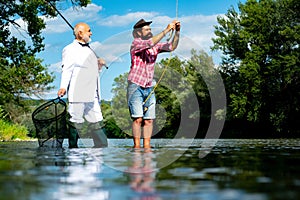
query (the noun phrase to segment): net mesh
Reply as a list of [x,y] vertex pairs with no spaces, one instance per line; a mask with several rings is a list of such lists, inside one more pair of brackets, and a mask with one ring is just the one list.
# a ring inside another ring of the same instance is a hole
[[65,137],[66,139],[68,135],[67,124],[67,117],[66,102],[59,98],[56,98],[45,103],[38,107],[32,114],[32,119],[36,129],[36,133],[40,147],[62,147],[63,141]]

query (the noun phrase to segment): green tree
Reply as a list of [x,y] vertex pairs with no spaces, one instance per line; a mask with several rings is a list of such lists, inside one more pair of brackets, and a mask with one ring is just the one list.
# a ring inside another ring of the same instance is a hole
[[107,113],[106,117],[105,117],[107,121],[107,124],[109,124],[109,132],[114,133],[114,137],[127,137],[128,135],[132,135],[131,128],[132,120],[131,120],[127,104],[127,97],[126,99],[127,91],[127,79],[128,73],[124,73],[126,74],[120,75],[114,79],[113,88],[112,90],[113,98],[111,102],[111,107]]
[[[18,1],[12,0],[0,0],[0,68],[2,73],[0,75],[0,82],[1,86],[0,91],[0,104],[10,114],[10,118],[13,118],[11,108],[16,106],[25,108],[25,104],[22,100],[23,97],[34,95],[38,95],[50,88],[49,84],[53,81],[53,76],[47,71],[47,67],[42,64],[42,60],[37,58],[36,54],[44,50],[43,38],[40,34],[45,27],[45,23],[40,16],[55,17],[57,14],[47,1],[43,0],[22,0]],[[26,32],[23,38],[15,36],[11,30],[21,30],[25,29],[16,22],[20,19],[24,21],[26,25],[25,30]],[[82,6],[86,6],[89,0],[71,0],[74,5]],[[56,0],[51,0],[51,4],[55,5]]]
[[185,97],[186,101],[185,105],[190,106],[185,113],[190,113],[191,116],[196,119],[200,119],[199,137],[204,137],[205,133],[207,137],[214,138],[218,138],[223,125],[225,119],[226,109],[226,97],[223,82],[218,70],[215,67],[212,57],[202,50],[191,49],[191,58],[186,61],[185,67],[186,73],[186,77],[188,81],[192,86],[195,94],[199,103],[199,109],[200,113],[195,112],[195,106],[190,102],[192,93]]
[[300,55],[299,47],[300,35],[300,16],[299,12],[300,6],[300,2],[296,0],[249,0],[244,4],[240,3],[239,6],[240,13],[231,8],[224,17],[218,17],[218,24],[215,28],[215,33],[217,37],[213,40],[214,43],[213,50],[221,50],[224,56],[222,64],[220,68],[226,85],[226,90],[229,97],[229,119],[239,119],[261,125],[261,127],[278,132],[299,132],[296,126],[300,115],[299,97],[300,97],[299,87],[300,83],[299,77],[300,67],[299,69]]
[[181,117],[180,89],[180,85],[182,78],[183,74],[183,70],[182,63],[178,57],[174,57],[161,60],[156,66],[154,78],[156,81],[160,81],[155,91],[157,103],[156,110],[156,118],[155,122],[154,133],[158,133],[156,137],[168,138],[172,138],[177,134],[180,123]]

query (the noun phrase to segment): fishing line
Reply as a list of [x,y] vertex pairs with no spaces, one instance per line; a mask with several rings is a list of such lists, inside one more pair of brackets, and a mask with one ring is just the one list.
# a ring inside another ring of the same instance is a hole
[[[171,59],[172,55],[172,51],[170,51],[170,54],[168,62],[163,71],[159,79],[156,84],[153,88],[152,90],[147,97],[143,102],[143,106],[144,106],[146,102],[147,102],[158,86],[164,76],[166,72],[167,68],[170,64]],[[179,18],[178,17],[178,0],[176,0],[176,17],[175,19]],[[172,28],[172,32],[171,30],[170,35],[168,39],[166,40],[169,41],[173,36],[174,31]],[[144,114],[148,109],[148,107],[144,107]]]
[[[176,12],[175,10],[176,14],[176,18],[174,19],[177,19],[178,15],[178,0],[176,0]],[[173,28],[170,33],[168,38],[167,39],[168,42],[172,37],[174,32]]]

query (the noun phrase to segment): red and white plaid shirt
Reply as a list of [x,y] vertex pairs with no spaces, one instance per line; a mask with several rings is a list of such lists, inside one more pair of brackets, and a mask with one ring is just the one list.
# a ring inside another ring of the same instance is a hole
[[151,87],[154,74],[154,68],[155,62],[157,58],[157,55],[162,52],[168,52],[172,50],[172,44],[167,42],[163,43],[158,43],[155,45],[153,45],[152,39],[144,40],[140,38],[135,38],[132,43],[130,52],[131,54],[131,65],[128,77],[128,81],[129,81],[138,85],[142,87]]

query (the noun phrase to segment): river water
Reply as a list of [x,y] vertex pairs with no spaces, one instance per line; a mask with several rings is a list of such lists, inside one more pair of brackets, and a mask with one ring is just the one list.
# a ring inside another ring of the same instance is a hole
[[118,200],[126,199],[131,200],[191,199],[198,200],[237,200],[300,199],[300,171],[299,167],[300,157],[300,139],[259,139],[253,140],[237,139],[204,140],[152,139],[153,148],[149,150],[142,149],[138,150],[132,149],[132,141],[128,139],[109,139],[109,148],[91,148],[91,140],[80,140],[80,149],[68,149],[65,140],[62,148],[40,148],[37,141],[15,142],[0,142],[0,199],[15,200],[103,200],[107,199]]

